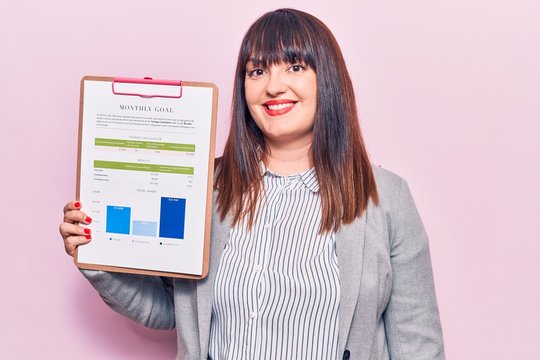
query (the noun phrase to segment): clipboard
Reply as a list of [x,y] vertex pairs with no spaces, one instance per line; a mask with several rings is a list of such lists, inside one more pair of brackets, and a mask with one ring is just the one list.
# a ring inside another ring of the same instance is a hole
[[91,230],[92,241],[77,248],[74,255],[74,263],[81,269],[98,270],[180,278],[201,279],[208,274],[212,205],[215,137],[218,89],[211,83],[168,80],[83,76],[80,85],[79,130],[76,198],[82,202],[83,210],[94,220],[88,226]]

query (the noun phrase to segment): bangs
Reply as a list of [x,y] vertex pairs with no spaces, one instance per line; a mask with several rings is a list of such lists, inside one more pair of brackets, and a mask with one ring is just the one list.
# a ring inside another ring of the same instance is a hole
[[308,66],[315,70],[316,66],[313,42],[314,29],[310,28],[309,24],[303,22],[291,13],[283,11],[277,11],[270,16],[264,17],[257,21],[248,32],[244,40],[241,52],[241,59],[244,66],[250,61],[256,66],[268,67],[282,62],[289,63],[300,63]]

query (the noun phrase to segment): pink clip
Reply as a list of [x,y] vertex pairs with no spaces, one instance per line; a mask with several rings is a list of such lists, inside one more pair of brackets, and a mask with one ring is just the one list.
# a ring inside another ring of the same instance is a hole
[[[112,92],[117,95],[126,95],[137,96],[145,98],[161,97],[168,98],[182,98],[182,81],[176,80],[165,80],[153,79],[149,77],[146,77],[142,79],[138,78],[125,78],[119,77],[113,79],[112,86]],[[178,87],[178,93],[154,94],[145,94],[138,92],[134,92],[118,91],[115,87],[116,83],[120,84],[125,83],[130,84],[153,85],[158,85],[174,87]]]

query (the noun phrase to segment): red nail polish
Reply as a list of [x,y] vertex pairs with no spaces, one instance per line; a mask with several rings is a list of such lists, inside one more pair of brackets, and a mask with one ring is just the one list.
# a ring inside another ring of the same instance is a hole
[[91,218],[87,216],[85,219],[86,222],[89,223],[93,220]]
[[90,234],[91,232],[92,231],[88,228],[85,228],[84,231],[85,234]]
[[91,235],[86,235],[85,238],[87,239],[91,239]]
[[81,202],[78,201],[74,202],[74,206],[75,208],[79,208],[80,207],[80,203]]

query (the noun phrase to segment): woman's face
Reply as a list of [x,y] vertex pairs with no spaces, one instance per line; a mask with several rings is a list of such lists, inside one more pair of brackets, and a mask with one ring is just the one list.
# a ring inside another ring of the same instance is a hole
[[313,129],[317,100],[317,85],[315,72],[309,67],[300,63],[281,63],[267,67],[256,67],[251,62],[246,65],[245,94],[248,107],[255,122],[264,135],[267,142],[287,146],[301,146],[312,142]]

